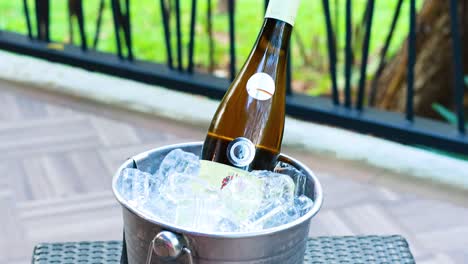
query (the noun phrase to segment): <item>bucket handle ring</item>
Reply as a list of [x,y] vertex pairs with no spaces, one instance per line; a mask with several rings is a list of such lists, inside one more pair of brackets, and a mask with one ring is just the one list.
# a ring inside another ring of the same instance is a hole
[[148,250],[148,254],[146,264],[150,264],[153,256],[153,252],[159,258],[169,261],[173,261],[185,254],[187,257],[187,264],[193,264],[193,256],[191,250],[184,245],[180,242],[181,240],[179,236],[169,231],[162,231],[157,234],[151,242]]

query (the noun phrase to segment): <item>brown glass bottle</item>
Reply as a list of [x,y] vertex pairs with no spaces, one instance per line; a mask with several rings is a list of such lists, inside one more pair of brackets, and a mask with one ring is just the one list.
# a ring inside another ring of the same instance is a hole
[[247,170],[269,170],[273,169],[281,149],[285,118],[286,76],[286,61],[292,29],[292,25],[280,19],[266,17],[261,32],[246,62],[240,72],[231,85],[220,104],[214,116],[204,143],[202,153],[202,159],[225,164]]

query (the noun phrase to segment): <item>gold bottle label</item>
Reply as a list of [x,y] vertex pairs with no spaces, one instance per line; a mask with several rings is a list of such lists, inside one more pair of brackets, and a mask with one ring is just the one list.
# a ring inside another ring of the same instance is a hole
[[230,181],[236,178],[240,177],[248,179],[253,182],[260,182],[259,180],[255,180],[253,177],[249,176],[249,172],[244,170],[240,169],[234,167],[219,163],[205,160],[201,160],[200,163],[201,165],[199,177],[205,181],[213,188],[218,189],[222,189],[228,185]]

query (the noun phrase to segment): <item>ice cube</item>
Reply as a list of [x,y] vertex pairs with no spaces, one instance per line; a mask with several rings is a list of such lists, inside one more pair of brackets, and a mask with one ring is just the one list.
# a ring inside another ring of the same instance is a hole
[[161,163],[159,169],[156,174],[162,181],[165,181],[171,174],[176,173],[180,173],[186,175],[190,175],[197,176],[200,170],[200,164],[198,156],[192,153],[186,152],[180,149],[176,149],[167,154]]
[[233,177],[221,190],[218,186],[212,186],[199,175],[200,167],[199,159],[196,155],[177,149],[169,153],[162,161],[159,169],[154,175],[134,169],[124,169],[118,183],[118,187],[123,197],[128,201],[130,205],[156,221],[163,221],[183,228],[195,230],[199,232],[227,232],[256,231],[274,227],[288,223],[297,219],[308,212],[313,207],[313,201],[304,194],[305,190],[306,176],[294,167],[285,163],[279,163],[274,172],[266,171],[255,171],[246,176]]
[[161,192],[167,199],[171,200],[176,203],[182,203],[188,200],[194,199],[201,195],[217,194],[218,190],[211,187],[209,185],[206,181],[193,175],[189,175],[180,173],[173,173],[169,175],[165,183],[161,188]]
[[232,217],[238,220],[244,219],[257,210],[258,206],[262,203],[263,197],[262,185],[261,185],[256,182],[252,181],[253,178],[240,177],[235,177],[224,187],[220,193],[220,197],[221,201],[225,208],[229,208],[230,212],[232,213]]
[[272,217],[280,210],[280,206],[282,206],[282,205],[277,199],[276,201],[268,202],[264,201],[257,209],[254,213],[250,215],[248,219],[243,221],[242,224],[242,228],[246,231],[262,230],[264,225],[266,221]]
[[161,193],[170,200],[176,203],[182,202],[189,199],[193,196],[192,183],[194,177],[180,173],[173,173],[168,175],[168,177],[161,189]]
[[122,175],[120,176],[118,188],[122,196],[132,207],[145,213],[156,220],[161,219],[172,222],[173,216],[166,216],[171,214],[171,207],[174,205],[170,201],[164,200],[161,195],[160,191],[162,183],[157,177],[148,173],[132,168],[127,168],[122,171]]
[[139,205],[138,209],[142,211],[152,219],[159,221],[161,220],[166,222],[170,224],[174,223],[176,218],[176,209],[178,205],[172,201],[166,198],[160,194],[160,195]]
[[276,227],[285,224],[292,222],[299,218],[300,216],[295,208],[284,204],[276,211],[275,210],[275,214],[270,216],[269,218],[264,220],[264,224],[263,227],[264,229]]
[[260,230],[264,229],[271,228],[285,224],[295,220],[300,217],[295,207],[289,205],[289,204],[276,201],[268,204],[264,204],[258,211],[253,214],[249,220],[243,222],[244,228],[248,231]]
[[191,197],[193,198],[185,201],[185,202],[177,204],[175,209],[176,213],[175,218],[175,224],[184,228],[193,228],[201,232],[210,232],[215,230],[217,224],[223,216],[222,213],[226,211],[221,204],[217,195],[208,195],[202,195]]
[[226,210],[224,206],[220,203],[217,195],[213,195],[205,196],[205,195],[201,198],[197,199],[195,219],[195,227],[201,230],[210,231],[214,231],[217,224],[223,217]]
[[263,186],[263,201],[269,203],[275,200],[279,199],[281,203],[285,202],[288,203],[292,203],[294,198],[295,185],[293,181],[290,176],[273,172],[267,171],[254,171],[250,174],[262,180]]
[[134,169],[124,168],[126,169],[123,169],[120,176],[118,180],[117,187],[120,193],[124,199],[129,200],[133,199],[133,180],[135,173]]
[[232,219],[228,218],[221,218],[218,222],[216,226],[214,231],[219,232],[236,232],[240,231],[240,225]]
[[196,199],[192,199],[182,203],[176,203],[174,208],[173,209],[175,213],[174,218],[174,224],[175,224],[183,228],[191,228],[195,226],[195,217],[197,209],[196,206],[197,202]]
[[278,162],[274,170],[275,172],[288,175],[294,180],[295,184],[295,196],[299,196],[305,194],[307,181],[307,177],[304,173],[293,166],[287,163],[283,162],[279,161],[281,162]]
[[310,198],[304,195],[302,195],[298,197],[295,197],[294,202],[294,206],[301,216],[305,215],[309,210],[313,207],[314,203]]
[[159,191],[159,181],[156,180],[154,176],[148,173],[140,171],[141,170],[130,168],[125,168],[122,172],[121,179],[120,192],[127,201],[134,206],[137,206],[142,203],[146,200],[150,199],[149,195],[158,195],[154,193]]

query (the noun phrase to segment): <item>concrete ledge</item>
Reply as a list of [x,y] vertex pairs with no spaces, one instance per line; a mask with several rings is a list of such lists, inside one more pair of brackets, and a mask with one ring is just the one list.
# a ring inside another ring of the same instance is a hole
[[[160,87],[114,77],[37,59],[0,51],[0,79],[26,84],[32,87],[89,99],[97,102],[184,122],[197,126],[207,127],[218,105],[218,101],[170,90]],[[288,117],[286,121],[286,125],[283,144],[322,154],[331,155],[341,159],[359,161],[398,173],[437,183],[468,190],[468,162],[440,155],[386,140],[344,130],[302,121]]]

